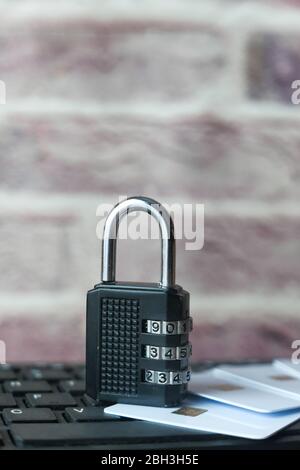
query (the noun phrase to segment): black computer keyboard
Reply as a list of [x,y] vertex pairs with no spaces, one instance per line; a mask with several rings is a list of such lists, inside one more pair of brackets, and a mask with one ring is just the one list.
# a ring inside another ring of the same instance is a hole
[[[263,441],[255,441],[184,429],[106,415],[101,407],[95,405],[93,401],[85,395],[85,370],[82,365],[41,364],[37,365],[0,365],[0,450],[19,449],[93,449],[110,450],[189,449],[300,449],[300,421],[292,425],[271,438]],[[199,369],[209,367],[204,365]]]

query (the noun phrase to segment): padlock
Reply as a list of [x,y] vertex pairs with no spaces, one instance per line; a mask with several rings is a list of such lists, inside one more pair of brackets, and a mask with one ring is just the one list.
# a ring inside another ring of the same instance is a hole
[[[177,406],[186,395],[188,382],[190,378],[190,367],[191,345],[189,341],[189,333],[192,328],[192,320],[189,314],[189,294],[180,286],[175,284],[175,244],[173,220],[164,207],[154,200],[146,197],[131,197],[117,204],[109,214],[105,223],[102,244],[102,280],[87,294],[86,393],[98,403],[107,402],[116,402],[156,406]],[[134,211],[145,211],[159,222],[161,241],[161,283],[119,282],[115,281],[116,263],[116,247],[119,224],[123,216]]]

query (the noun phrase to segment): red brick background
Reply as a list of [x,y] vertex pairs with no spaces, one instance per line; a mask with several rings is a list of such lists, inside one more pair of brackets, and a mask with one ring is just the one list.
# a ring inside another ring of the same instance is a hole
[[[291,341],[300,338],[300,205],[300,106],[291,104],[292,82],[300,79],[300,0],[173,0],[162,2],[152,0],[62,1],[58,2],[1,1],[0,60],[0,79],[6,83],[7,101],[0,110],[0,339],[6,341],[8,360],[83,360],[84,354],[85,294],[100,277],[100,243],[96,236],[96,208],[101,203],[117,203],[119,195],[145,194],[167,203],[205,203],[205,245],[202,251],[185,251],[183,241],[178,242],[177,281],[190,291],[195,328],[193,332],[194,360],[211,359],[265,358],[291,355]],[[121,241],[118,256],[118,275],[120,279],[157,280],[159,271],[159,242]]]

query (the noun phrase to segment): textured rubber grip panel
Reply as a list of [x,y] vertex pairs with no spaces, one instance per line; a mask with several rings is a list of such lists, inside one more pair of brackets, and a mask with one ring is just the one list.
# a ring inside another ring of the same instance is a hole
[[139,300],[133,299],[103,298],[101,302],[100,344],[101,348],[100,357],[101,378],[100,387],[101,392],[106,393],[128,395],[136,395],[139,375],[139,344],[140,332],[139,309]]

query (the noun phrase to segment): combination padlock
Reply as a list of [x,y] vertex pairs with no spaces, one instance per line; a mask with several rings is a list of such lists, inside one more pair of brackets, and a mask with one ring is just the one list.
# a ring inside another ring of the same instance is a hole
[[[87,294],[86,387],[87,394],[99,403],[105,401],[157,406],[177,406],[186,395],[188,382],[190,378],[189,359],[191,355],[191,345],[189,341],[189,333],[192,328],[192,321],[189,315],[189,293],[175,283],[175,245],[173,221],[168,212],[157,201],[144,197],[131,197],[115,206],[106,219],[102,244],[102,280]],[[132,211],[145,211],[158,221],[161,238],[161,283],[143,283],[115,282],[116,263],[116,247],[118,228],[122,217]]]

